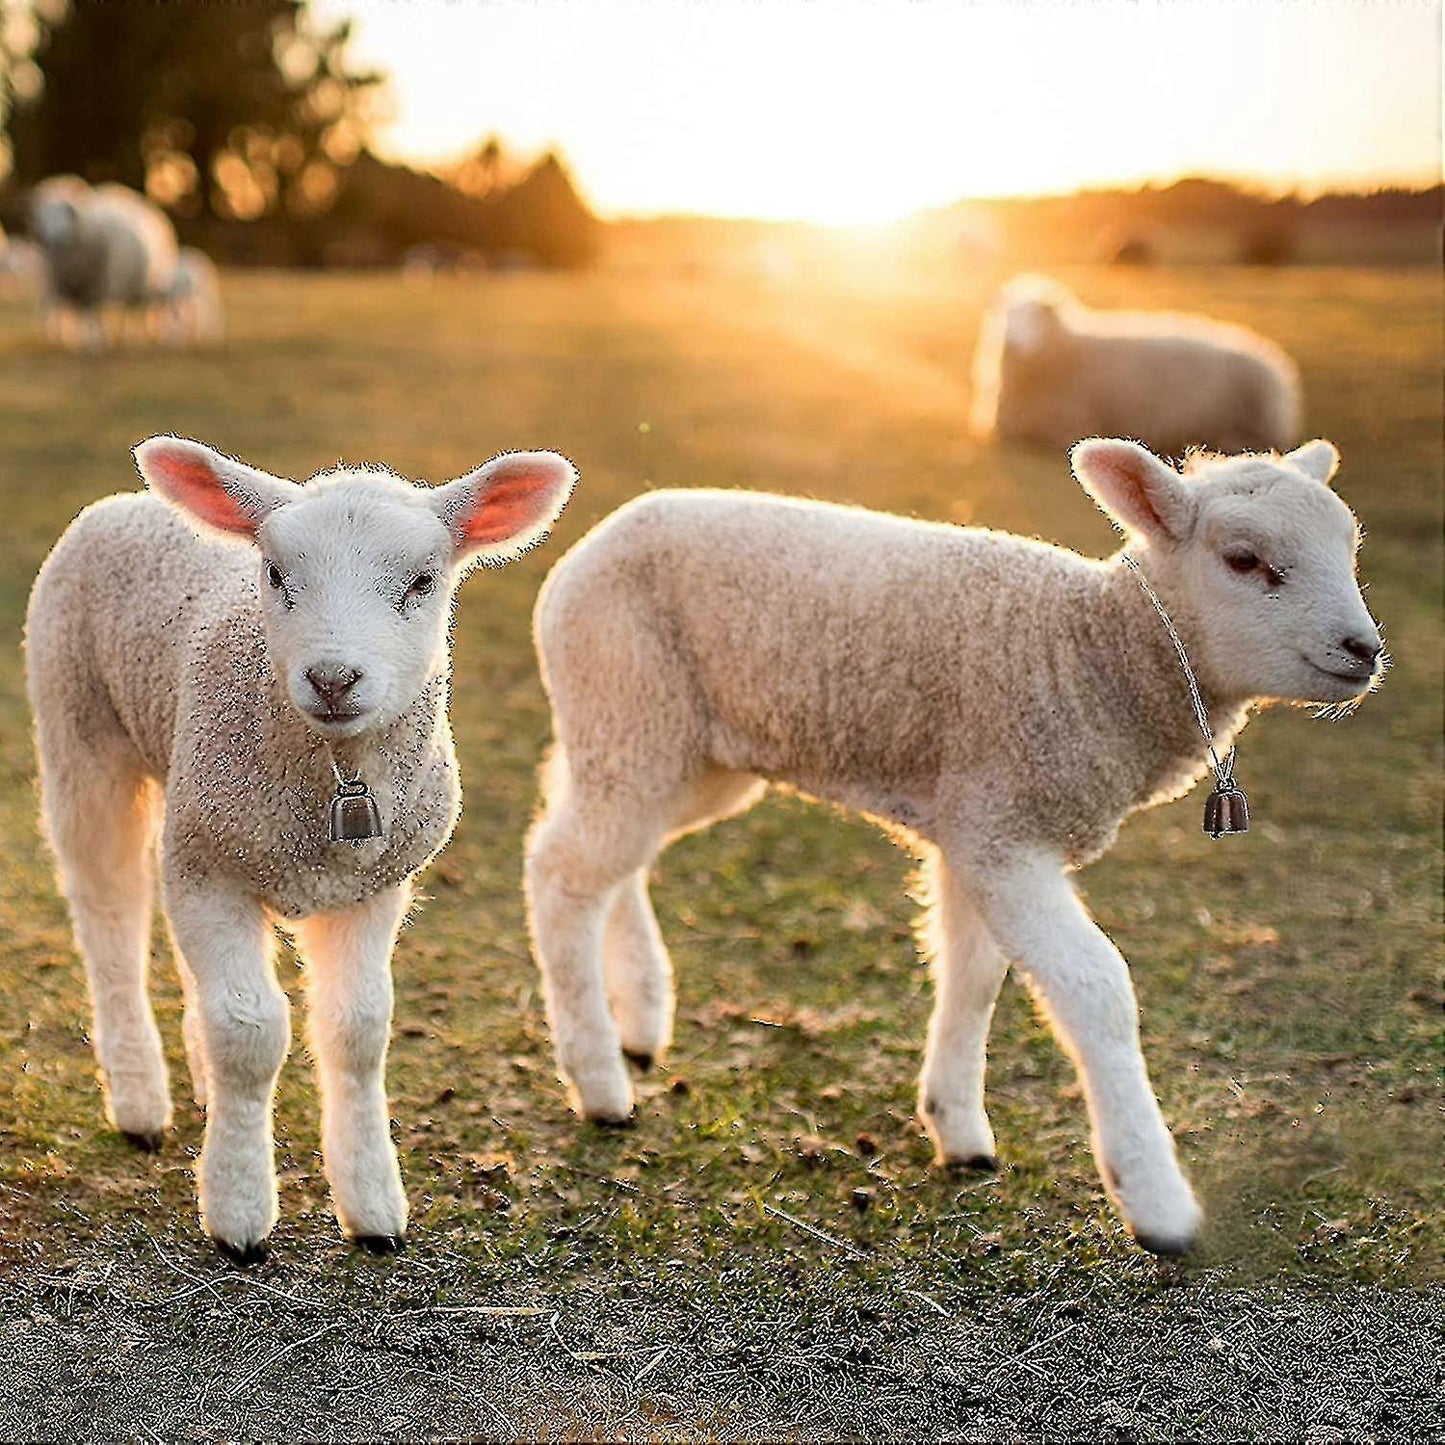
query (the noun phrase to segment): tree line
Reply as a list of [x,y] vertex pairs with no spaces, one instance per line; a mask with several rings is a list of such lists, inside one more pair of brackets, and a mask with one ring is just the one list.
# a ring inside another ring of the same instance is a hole
[[304,0],[247,0],[243,3],[118,4],[100,0],[30,0],[30,5],[4,11],[0,31],[0,111],[11,220],[27,188],[49,175],[72,172],[92,182],[117,181],[149,195],[171,214],[183,239],[230,260],[282,264],[393,263],[421,245],[463,253],[517,254],[550,265],[582,265],[596,254],[602,233],[557,156],[549,155],[528,170],[510,166],[499,139],[489,139],[447,177],[385,164],[366,148],[386,77],[354,66],[348,55],[352,24],[320,25]]

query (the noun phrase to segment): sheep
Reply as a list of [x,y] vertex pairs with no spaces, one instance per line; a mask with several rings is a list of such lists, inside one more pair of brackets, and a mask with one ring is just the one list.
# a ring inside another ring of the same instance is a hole
[[[384,1069],[392,1005],[390,955],[411,898],[411,878],[445,845],[459,813],[460,791],[446,708],[449,675],[448,628],[456,584],[475,563],[500,565],[542,541],[575,485],[572,465],[554,452],[510,452],[439,488],[413,487],[386,470],[336,468],[301,486],[254,469],[195,442],[161,435],[136,447],[137,468],[153,494],[112,495],[83,510],[42,565],[26,613],[27,678],[39,755],[43,819],[86,969],[94,1014],[93,1038],[110,1122],[133,1143],[154,1149],[172,1120],[167,1071],[146,990],[153,840],[159,830],[164,903],[185,1001],[183,1033],[194,1093],[207,1112],[197,1188],[202,1226],[222,1251],[243,1263],[261,1258],[278,1213],[271,1124],[273,1092],[290,1040],[287,1001],[275,978],[273,922],[289,930],[308,971],[310,1042],[320,1081],[324,1167],[343,1234],[373,1252],[401,1247],[408,1211],[389,1131]],[[327,813],[334,793],[360,791],[356,778],[371,789],[382,834],[355,843],[330,841]]]
[[92,188],[77,176],[54,176],[36,186],[30,199],[30,230],[46,256],[50,279],[46,309],[47,330],[64,337],[61,307],[72,307],[78,315],[82,348],[99,351],[106,341],[100,314],[106,305],[145,311],[170,292],[178,259],[175,232],[166,215],[149,200],[126,187],[111,182]]
[[184,247],[179,250],[171,284],[158,303],[160,333],[169,343],[176,345],[217,343],[224,337],[224,311],[217,268],[205,253],[193,247]]
[[1300,440],[1302,406],[1297,366],[1276,344],[1253,332],[1204,317],[1171,313],[1095,311],[1082,306],[1065,288],[1043,277],[1018,277],[1003,287],[981,328],[973,365],[972,430],[982,440],[995,436],[1063,450],[1081,436],[1116,433],[1133,437],[1163,455],[1182,456],[1190,447],[1208,447],[1226,453],[1289,448]]
[[579,1114],[607,1126],[628,1121],[633,1101],[624,1055],[645,1066],[669,1045],[674,1005],[670,962],[646,892],[649,865],[667,842],[750,807],[771,783],[869,815],[922,855],[930,908],[923,933],[938,990],[919,1088],[920,1115],[943,1166],[994,1168],[995,1144],[982,1100],[988,1022],[1009,961],[1018,963],[1083,1078],[1099,1170],[1118,1213],[1141,1246],[1165,1254],[1188,1248],[1201,1218],[1144,1068],[1128,965],[1078,898],[1068,875],[1106,851],[1128,813],[1183,795],[1204,773],[1206,754],[1175,645],[1124,557],[1135,561],[1183,635],[1221,752],[1264,701],[1347,703],[1374,686],[1382,671],[1381,639],[1356,583],[1357,523],[1328,485],[1339,459],[1333,444],[1316,440],[1284,456],[1194,457],[1183,474],[1129,440],[1087,439],[1072,450],[1076,479],[1127,534],[1127,552],[1099,561],[1033,539],[758,493],[667,489],[634,499],[600,524],[556,564],[538,596],[534,634],[555,723],[540,812],[527,839],[524,888],[559,1070]]

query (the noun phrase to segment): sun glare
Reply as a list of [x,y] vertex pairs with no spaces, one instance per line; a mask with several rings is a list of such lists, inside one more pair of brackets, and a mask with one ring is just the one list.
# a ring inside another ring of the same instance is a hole
[[493,131],[521,151],[560,146],[588,198],[606,214],[694,213],[856,224],[881,222],[964,197],[1038,193],[1211,171],[1282,188],[1439,179],[1439,12],[1427,5],[1173,3],[915,3],[713,0],[709,3],[511,3],[402,6],[323,0],[323,14],[357,14],[357,56],[392,75],[392,116],[377,138],[383,154],[422,164],[454,157]]

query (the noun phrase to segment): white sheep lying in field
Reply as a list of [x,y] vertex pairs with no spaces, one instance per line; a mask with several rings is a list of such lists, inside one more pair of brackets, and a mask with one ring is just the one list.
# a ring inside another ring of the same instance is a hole
[[1290,448],[1300,439],[1302,405],[1297,367],[1277,345],[1251,331],[1204,317],[1162,312],[1114,312],[1087,309],[1059,284],[1039,277],[1020,277],[1003,287],[981,329],[974,360],[972,423],[976,434],[1064,449],[1082,435],[1128,435],[1165,455],[1180,456],[1193,446],[1231,452]]
[[173,227],[163,212],[145,197],[117,183],[92,188],[76,176],[56,176],[37,185],[30,199],[30,230],[45,254],[50,277],[46,310],[47,329],[63,335],[64,310],[73,309],[80,322],[80,344],[88,350],[99,350],[106,342],[101,313],[110,306],[146,313],[171,291],[176,266],[177,244]]
[[[208,1112],[197,1186],[204,1228],[228,1254],[255,1258],[277,1218],[271,1116],[275,1080],[290,1045],[287,1001],[275,978],[273,922],[283,920],[308,968],[311,1046],[321,1083],[323,1156],[337,1214],[345,1234],[373,1250],[402,1240],[408,1212],[389,1131],[384,1069],[392,1002],[390,953],[410,900],[410,879],[448,840],[461,799],[446,711],[452,590],[474,562],[501,563],[543,539],[575,482],[571,465],[555,453],[511,453],[439,488],[414,487],[382,469],[332,471],[303,486],[262,473],[193,442],[160,436],[137,447],[138,467],[157,496],[115,495],[86,509],[55,546],[35,582],[26,621],[27,673],[39,749],[43,812],[92,991],[95,1045],[112,1122],[136,1143],[153,1147],[171,1120],[167,1073],[147,994],[152,841],[163,816],[160,856],[165,902],[186,1002],[184,1034],[194,1089]],[[383,834],[360,843],[330,842],[327,816],[341,776],[332,765],[371,787]]]
[[[986,1032],[1008,961],[1018,962],[1083,1076],[1100,1172],[1125,1223],[1146,1248],[1173,1253],[1190,1245],[1200,1216],[1146,1074],[1127,964],[1078,900],[1067,874],[1107,850],[1126,814],[1181,795],[1204,774],[1206,752],[1168,630],[1120,556],[1101,562],[1030,539],[767,495],[702,490],[645,494],[606,519],[553,568],[536,606],[536,638],[553,709],[556,745],[544,774],[545,807],[528,841],[525,884],[560,1069],[582,1114],[601,1123],[626,1120],[633,1103],[623,1055],[647,1062],[669,1044],[674,1003],[670,964],[647,894],[647,868],[668,841],[749,807],[772,781],[868,814],[925,852],[937,999],[921,1082],[920,1108],[941,1162],[991,1165],[995,1145],[982,1103]],[[1132,442],[1087,440],[1072,452],[1079,482],[1128,532],[1130,550],[1184,636],[1221,749],[1259,702],[1356,699],[1381,675],[1381,641],[1355,581],[1356,520],[1327,484],[1339,459],[1331,444],[1316,440],[1284,457],[1195,458],[1183,476]]]
[[184,247],[179,250],[171,284],[158,302],[160,335],[172,345],[213,344],[224,337],[224,311],[218,269],[205,253],[193,247]]

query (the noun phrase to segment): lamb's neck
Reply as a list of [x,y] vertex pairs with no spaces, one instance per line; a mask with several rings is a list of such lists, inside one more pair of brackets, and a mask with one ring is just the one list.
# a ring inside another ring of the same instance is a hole
[[[1161,616],[1120,553],[1109,559],[1098,572],[1092,605],[1080,610],[1071,633],[1090,674],[1108,679],[1111,709],[1109,732],[1122,745],[1131,767],[1129,810],[1183,794],[1209,769],[1209,748],[1199,726],[1183,664]],[[1222,758],[1247,717],[1249,699],[1223,696],[1195,673],[1216,751]],[[1186,606],[1152,578],[1147,550],[1130,550],[1169,616],[1187,652],[1198,625]]]
[[407,792],[407,781],[440,745],[445,730],[446,676],[445,671],[434,676],[407,710],[385,727],[331,742],[319,736],[302,721],[281,684],[273,677],[268,693],[262,730],[268,754],[301,762],[303,772],[326,791],[335,786],[335,769],[349,780],[358,779],[374,786],[385,780],[392,788]]

